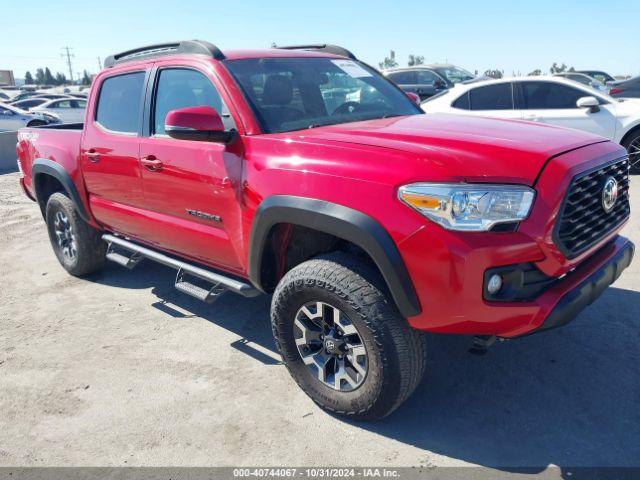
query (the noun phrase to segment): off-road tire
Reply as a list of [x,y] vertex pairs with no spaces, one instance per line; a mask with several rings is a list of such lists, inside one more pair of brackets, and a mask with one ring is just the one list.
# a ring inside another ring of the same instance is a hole
[[[341,252],[337,252],[312,259],[292,268],[279,282],[273,296],[271,310],[272,328],[277,346],[291,375],[306,394],[321,407],[331,412],[348,416],[360,420],[374,420],[384,417],[392,412],[410,396],[422,379],[426,366],[426,344],[424,334],[411,328],[406,319],[402,317],[393,303],[378,272],[367,263]],[[304,304],[315,301],[326,302],[343,311],[358,331],[367,352],[368,371],[361,385],[354,390],[345,392],[330,388],[315,377],[303,361],[296,345],[293,325],[296,313]]]
[[[101,232],[87,224],[78,214],[72,201],[64,193],[56,192],[51,195],[47,203],[45,217],[50,240],[54,253],[65,270],[73,276],[83,276],[99,270],[105,265],[106,243],[101,240]],[[62,249],[58,242],[55,222],[59,211],[67,218],[72,230],[75,242],[76,258],[70,258],[64,254]]]

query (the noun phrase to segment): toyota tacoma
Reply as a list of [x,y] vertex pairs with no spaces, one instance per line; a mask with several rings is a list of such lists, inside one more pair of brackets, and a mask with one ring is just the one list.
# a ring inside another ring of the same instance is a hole
[[396,409],[416,388],[426,368],[425,331],[474,335],[479,349],[497,338],[515,338],[566,324],[605,290],[631,262],[634,246],[619,233],[630,216],[628,162],[624,148],[601,137],[573,130],[518,121],[423,113],[411,97],[347,50],[330,44],[224,52],[206,41],[185,41],[138,48],[111,56],[93,82],[84,123],[20,129],[17,148],[21,186],[42,211],[55,255],[70,275],[83,276],[101,269],[107,259],[132,269],[146,258],[177,269],[175,288],[210,304],[227,291],[247,297],[272,294],[271,319],[275,342],[292,377],[314,401],[327,410],[360,419],[379,419]]

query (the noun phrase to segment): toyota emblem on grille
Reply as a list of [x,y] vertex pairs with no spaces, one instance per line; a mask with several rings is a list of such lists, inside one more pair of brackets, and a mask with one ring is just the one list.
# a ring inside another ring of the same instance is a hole
[[604,183],[602,190],[602,206],[606,213],[610,213],[614,207],[616,203],[618,196],[618,184],[614,177],[608,177]]

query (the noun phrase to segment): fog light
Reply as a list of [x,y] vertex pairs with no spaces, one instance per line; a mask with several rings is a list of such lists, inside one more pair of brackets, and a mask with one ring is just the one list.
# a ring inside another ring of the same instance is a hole
[[499,274],[495,274],[491,276],[487,285],[487,290],[490,294],[494,295],[495,294],[501,289],[503,282],[502,278]]

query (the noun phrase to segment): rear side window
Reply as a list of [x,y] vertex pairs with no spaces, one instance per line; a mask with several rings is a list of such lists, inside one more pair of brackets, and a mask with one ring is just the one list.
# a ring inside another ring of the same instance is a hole
[[566,109],[577,108],[577,103],[578,99],[588,95],[588,94],[580,90],[564,85],[547,82],[522,82],[522,98],[523,104],[522,108],[527,109]]
[[469,92],[466,92],[452,103],[452,107],[460,109],[468,110],[470,109]]
[[512,87],[510,83],[501,83],[477,88],[470,91],[470,110],[509,110],[514,108],[513,104]]
[[114,132],[129,133],[137,133],[140,114],[141,100],[145,76],[145,72],[136,72],[107,78],[102,84],[100,92],[96,114],[96,121],[105,128]]

